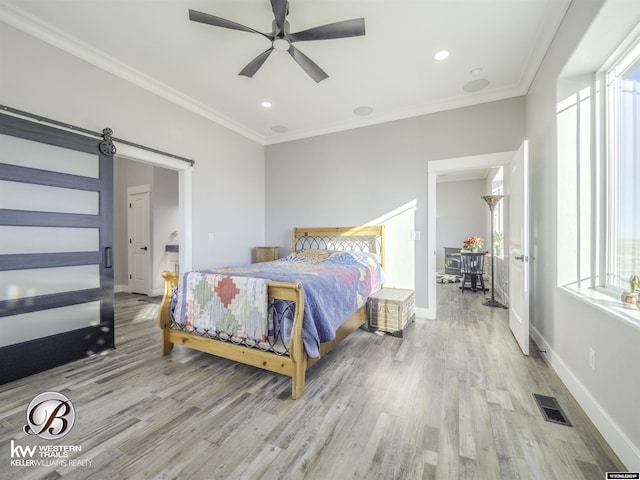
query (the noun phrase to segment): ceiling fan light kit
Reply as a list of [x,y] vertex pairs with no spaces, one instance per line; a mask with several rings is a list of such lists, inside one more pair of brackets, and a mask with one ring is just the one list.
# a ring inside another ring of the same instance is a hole
[[318,83],[329,76],[314,62],[292,44],[298,42],[345,38],[365,35],[365,23],[363,18],[342,21],[324,25],[293,33],[289,33],[289,23],[286,19],[289,12],[289,4],[287,0],[270,0],[274,17],[271,33],[264,33],[238,23],[209,14],[189,9],[189,20],[218,27],[258,34],[270,40],[272,44],[270,48],[261,53],[242,69],[238,74],[247,77],[253,77],[273,51],[287,51],[296,62],[311,78]]
[[273,48],[278,51],[288,51],[290,48],[291,44],[289,40],[285,38],[275,38],[272,43]]

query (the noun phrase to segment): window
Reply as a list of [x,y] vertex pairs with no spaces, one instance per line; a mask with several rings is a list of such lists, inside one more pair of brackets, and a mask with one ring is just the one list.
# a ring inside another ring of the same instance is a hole
[[617,296],[621,290],[630,290],[629,278],[640,272],[640,41],[625,54],[615,59],[612,67],[589,78],[572,79],[567,83],[572,89],[557,105],[558,189],[558,284],[579,287],[604,287]]
[[[504,254],[504,242],[503,217],[504,213],[503,205],[503,201],[499,201],[494,208],[494,232],[492,232],[495,252],[497,257],[503,258]],[[501,167],[492,181],[492,195],[504,195],[503,178],[503,167]]]
[[[564,247],[559,249],[559,280],[561,284],[574,283],[578,286],[595,286],[597,278],[592,268],[592,257],[595,252],[592,247],[595,243],[592,235],[596,226],[596,217],[593,203],[599,171],[592,150],[591,140],[595,134],[592,130],[592,110],[596,109],[598,95],[597,84],[582,89],[559,102],[557,108],[558,132],[558,150],[559,166],[558,173],[559,237],[563,239],[558,245]],[[567,249],[568,244],[575,244],[575,248]],[[595,89],[596,95],[591,94]]]
[[609,213],[607,272],[606,284],[621,288],[628,288],[628,282],[631,275],[640,274],[640,44],[607,73],[608,130],[607,134],[609,148],[607,171],[609,175],[609,193],[608,197]]

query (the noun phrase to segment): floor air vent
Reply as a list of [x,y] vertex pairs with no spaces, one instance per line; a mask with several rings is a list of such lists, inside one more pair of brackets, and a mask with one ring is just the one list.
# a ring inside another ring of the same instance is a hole
[[537,394],[533,394],[535,400],[543,416],[546,421],[568,426],[572,426],[559,405],[556,398]]

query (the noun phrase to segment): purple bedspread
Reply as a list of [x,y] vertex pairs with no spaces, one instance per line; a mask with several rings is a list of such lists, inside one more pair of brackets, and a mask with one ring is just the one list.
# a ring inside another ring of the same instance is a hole
[[[365,304],[369,296],[380,289],[384,274],[375,255],[365,252],[351,252],[316,250],[304,250],[275,261],[203,271],[207,272],[238,276],[248,276],[286,282],[300,282],[304,290],[304,303],[303,340],[307,354],[311,357],[319,357],[319,343],[334,340],[338,328],[343,321]],[[284,326],[284,340],[288,345],[292,326],[289,318],[289,324]]]

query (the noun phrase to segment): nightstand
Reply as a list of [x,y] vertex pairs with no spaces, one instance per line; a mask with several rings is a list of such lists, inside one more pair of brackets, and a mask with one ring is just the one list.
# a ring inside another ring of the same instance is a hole
[[273,261],[278,259],[278,251],[279,247],[273,247],[266,246],[262,247],[254,247],[254,262],[257,263]]
[[410,322],[415,320],[415,294],[414,290],[387,288],[383,288],[369,297],[367,304],[369,330],[378,330],[390,333],[394,336],[399,337],[403,337],[403,331]]

